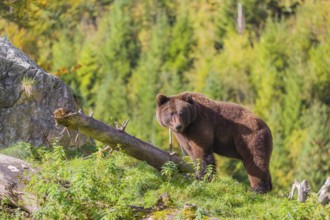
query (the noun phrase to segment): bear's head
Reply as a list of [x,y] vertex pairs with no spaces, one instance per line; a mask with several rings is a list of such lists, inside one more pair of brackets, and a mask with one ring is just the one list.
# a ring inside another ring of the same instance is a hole
[[175,96],[169,97],[162,94],[158,94],[156,99],[157,101],[156,117],[160,125],[167,127],[176,132],[181,133],[194,121],[196,120],[197,114],[194,101],[191,94],[184,94],[180,96]]

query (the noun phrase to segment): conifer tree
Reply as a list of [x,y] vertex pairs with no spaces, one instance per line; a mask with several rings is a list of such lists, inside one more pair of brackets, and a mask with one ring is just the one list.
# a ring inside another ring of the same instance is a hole
[[[314,97],[319,99],[322,102],[328,105],[330,105],[330,70],[329,68],[330,62],[328,57],[330,53],[330,44],[329,37],[330,39],[330,34],[328,31],[327,38],[325,38],[329,40],[322,40],[318,46],[311,48],[310,53],[311,58],[310,61],[310,66],[311,70],[314,75],[313,91],[312,92]],[[329,19],[329,23],[330,25],[330,21]]]
[[210,72],[206,80],[204,92],[214,98],[219,100],[236,102],[242,104],[244,103],[249,104],[253,103],[254,95],[250,78],[251,70],[254,59],[254,53],[253,49],[250,45],[247,34],[239,35],[235,32],[227,33],[226,39],[223,39],[224,45],[222,50],[213,60],[214,71]]
[[205,86],[206,79],[209,73],[214,71],[213,59],[216,55],[216,50],[214,44],[216,37],[214,25],[216,16],[219,12],[220,2],[210,2],[206,0],[202,0],[197,2],[190,8],[189,13],[193,20],[192,26],[194,35],[193,36],[195,40],[195,45],[192,50],[193,67],[188,71],[187,76],[189,79],[189,85],[192,90],[201,92],[204,90]]
[[134,107],[133,112],[133,117],[135,120],[132,124],[131,128],[135,131],[138,137],[156,144],[157,135],[156,131],[160,129],[160,127],[156,121],[155,116],[155,109],[156,105],[155,102],[156,96],[161,87],[160,77],[163,66],[167,57],[168,52],[167,51],[169,40],[168,36],[170,29],[166,15],[162,9],[158,7],[156,23],[152,28],[150,43],[148,48],[142,55],[137,68],[134,72],[130,82],[130,88],[131,102]]
[[110,12],[104,17],[100,25],[100,29],[98,34],[102,35],[100,46],[100,61],[103,78],[98,91],[96,99],[96,106],[95,115],[108,123],[111,117],[119,121],[128,119],[127,89],[126,84],[128,81],[131,74],[131,70],[133,61],[137,55],[138,51],[136,43],[132,37],[133,36],[131,24],[132,24],[131,13],[132,2],[129,0],[124,0],[122,1],[117,1],[112,4]]
[[255,105],[257,114],[264,118],[272,114],[272,111],[277,110],[274,108],[280,108],[282,100],[282,96],[284,89],[284,84],[283,80],[285,76],[287,68],[289,67],[288,58],[289,51],[285,44],[290,42],[290,35],[286,34],[287,29],[284,25],[280,25],[269,20],[267,27],[256,49],[257,56],[255,58],[256,63],[254,64],[253,69],[252,81],[257,92],[257,97]]
[[73,90],[78,93],[79,89],[79,79],[77,79],[76,74],[75,67],[77,63],[77,56],[80,52],[80,48],[81,47],[77,46],[81,44],[81,34],[76,28],[76,35],[71,35],[73,34],[66,31],[60,34],[58,39],[52,46],[51,54],[52,58],[52,72],[61,77],[61,79],[65,81],[71,88]]
[[314,102],[312,108],[308,110],[304,116],[305,137],[301,147],[302,148],[301,153],[297,161],[297,176],[301,178],[306,178],[311,184],[314,190],[319,189],[322,184],[329,174],[330,160],[330,137],[329,133],[330,129],[330,107],[322,103]]
[[283,133],[285,137],[289,137],[294,129],[299,125],[299,119],[301,115],[301,102],[302,102],[301,98],[302,81],[301,83],[302,76],[300,76],[293,70],[289,70],[286,74],[285,79],[284,77],[285,89],[285,95],[284,93],[283,98],[282,113],[280,118],[281,124],[282,129],[283,127]]
[[85,101],[86,106],[85,107],[93,109],[95,108],[95,98],[98,93],[100,84],[102,80],[102,74],[100,70],[100,64],[96,50],[97,49],[94,45],[92,39],[86,39],[84,43],[83,47],[77,61],[79,66],[78,67],[77,74],[79,82],[79,90]]
[[187,79],[185,79],[184,72],[188,70],[191,64],[191,59],[190,55],[192,47],[194,40],[192,36],[193,32],[191,25],[191,23],[186,5],[189,2],[185,1],[180,1],[178,6],[177,11],[175,22],[171,30],[171,34],[169,43],[168,48],[168,56],[164,65],[162,69],[162,73],[161,77],[163,84],[161,90],[169,94],[175,94],[186,89]]

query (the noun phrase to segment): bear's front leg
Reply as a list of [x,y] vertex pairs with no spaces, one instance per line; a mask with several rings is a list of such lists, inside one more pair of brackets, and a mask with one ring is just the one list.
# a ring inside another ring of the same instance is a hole
[[191,146],[191,158],[194,160],[195,164],[195,175],[197,179],[201,180],[205,179],[204,178],[206,174],[208,179],[210,181],[215,173],[215,159],[213,153],[213,149],[212,147],[208,147],[197,145],[196,143],[192,143]]
[[214,136],[211,128],[208,126],[209,124],[202,123],[203,121],[199,123],[196,123],[189,129],[183,133],[175,133],[175,136],[178,141],[184,148],[191,158],[196,164],[195,174],[197,179],[203,179],[206,173],[210,174],[208,177],[210,180],[215,172],[215,160],[213,154],[213,144]]
[[215,159],[213,153],[213,151],[210,152],[206,152],[208,153],[204,154],[203,159],[202,157],[201,172],[197,175],[196,175],[198,179],[204,179],[206,174],[209,181],[211,181],[214,175],[216,170],[215,169]]

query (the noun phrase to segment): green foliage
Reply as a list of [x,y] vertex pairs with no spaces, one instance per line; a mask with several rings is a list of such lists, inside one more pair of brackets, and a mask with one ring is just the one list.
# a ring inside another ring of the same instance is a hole
[[77,75],[79,79],[79,90],[87,104],[87,107],[94,109],[96,100],[94,99],[97,95],[103,76],[101,70],[100,72],[101,65],[98,61],[98,56],[94,48],[97,47],[93,43],[93,39],[87,38],[84,43],[84,45],[80,54],[77,61],[80,67],[77,71]]
[[[133,207],[157,207],[159,196],[166,193],[172,201],[170,206],[160,212],[155,210],[147,215],[154,216],[165,216],[170,213],[180,219],[203,219],[209,217],[215,217],[228,219],[275,218],[285,219],[291,217],[295,219],[308,218],[323,219],[329,211],[329,206],[323,206],[316,203],[316,195],[312,194],[305,204],[290,200],[274,193],[263,195],[258,195],[248,191],[247,187],[235,181],[230,177],[221,173],[216,175],[212,181],[198,181],[192,176],[184,176],[177,172],[176,165],[171,162],[166,163],[163,167],[161,174],[144,162],[134,160],[118,150],[107,156],[96,153],[92,158],[86,159],[77,158],[68,160],[62,147],[57,146],[42,155],[41,171],[37,175],[32,177],[27,189],[38,196],[41,206],[41,210],[32,216],[38,219],[61,219],[65,218],[82,219],[134,219],[138,216],[143,217],[146,213],[135,212]],[[187,204],[194,204],[193,207]]]
[[215,167],[212,165],[208,165],[205,170],[205,175],[203,176],[203,180],[206,181],[212,181],[214,176]]
[[[133,116],[136,121],[133,121],[132,125],[134,130],[137,131],[137,136],[150,142],[155,143],[157,138],[156,134],[154,131],[159,128],[157,123],[155,117],[148,117],[151,115],[155,115],[155,98],[160,88],[159,75],[161,68],[164,64],[167,53],[167,47],[169,40],[165,35],[169,30],[169,24],[165,14],[160,7],[159,9],[161,12],[157,15],[155,27],[152,28],[150,43],[150,48],[146,51],[144,51],[136,69],[133,73],[130,83],[130,105],[133,110]],[[148,124],[148,128],[151,132],[149,133],[145,131],[145,124]]]
[[195,40],[191,37],[193,32],[189,18],[188,10],[186,9],[185,4],[188,2],[182,1],[179,5],[177,12],[176,21],[171,31],[171,39],[168,43],[168,52],[166,60],[162,68],[162,73],[160,74],[161,80],[163,84],[161,90],[170,94],[175,94],[183,90],[186,83],[187,79],[184,78],[184,71],[188,70],[191,64],[191,58],[189,57]]
[[28,160],[41,161],[43,156],[42,155],[46,153],[46,152],[50,150],[44,147],[35,147],[28,143],[24,142],[18,142],[7,148],[0,150],[0,153],[13,157],[25,160]]
[[99,57],[101,65],[101,70],[103,73],[102,81],[100,85],[99,90],[95,99],[97,108],[95,110],[95,116],[98,117],[104,118],[108,123],[111,116],[118,120],[126,120],[128,117],[128,112],[123,111],[124,109],[128,109],[128,99],[127,83],[132,71],[131,69],[134,64],[133,59],[136,56],[138,48],[135,41],[131,39],[134,34],[131,28],[131,24],[132,20],[130,11],[132,2],[127,0],[123,1],[115,1],[110,10],[109,15],[104,17],[100,25],[102,27],[99,31],[102,37],[100,39],[102,42],[102,49]]
[[[138,164],[136,168],[132,167],[131,160],[127,158],[120,152],[115,153],[113,157],[109,159],[105,159],[101,156],[95,155],[96,157],[88,160],[76,159],[71,161],[65,160],[65,154],[62,147],[56,145],[52,152],[44,154],[43,158],[42,171],[30,181],[29,190],[36,192],[40,199],[42,208],[39,212],[35,214],[35,218],[43,218],[60,219],[65,217],[82,219],[91,218],[126,218],[131,219],[131,212],[126,202],[134,200],[139,201],[138,197],[143,196],[147,190],[154,189],[158,181],[155,177],[155,171],[149,172],[150,168],[143,164]],[[120,160],[124,162],[122,166],[118,166]],[[147,171],[145,176],[140,174]]]
[[[4,1],[0,3],[0,33],[33,58],[42,67],[58,76],[68,84],[77,96],[85,98],[85,112],[95,112],[95,117],[110,124],[130,119],[126,132],[163,148],[168,148],[168,131],[159,126],[155,118],[155,96],[160,92],[170,95],[187,90],[206,93],[209,97],[219,100],[236,102],[245,106],[266,121],[272,131],[274,142],[271,167],[275,190],[285,190],[295,177],[309,178],[313,187],[319,186],[328,173],[329,146],[328,141],[330,127],[329,118],[330,76],[328,55],[330,51],[329,19],[330,9],[330,1],[260,0],[241,0],[245,19],[245,31],[241,34],[237,34],[237,1],[225,0],[221,1],[209,0],[190,1],[186,0],[158,1],[69,0],[65,1],[34,0],[36,1]],[[217,170],[221,170],[244,182],[248,181],[242,163],[227,159],[219,159]],[[34,150],[36,158],[41,158],[38,150]],[[174,149],[179,151],[178,143],[174,142]]]
[[162,166],[161,175],[162,175],[166,178],[170,180],[177,174],[178,174],[178,171],[177,166],[174,162],[170,161],[169,161]]
[[306,136],[301,144],[302,149],[298,159],[298,165],[300,169],[297,170],[297,174],[300,178],[304,178],[308,176],[307,180],[311,181],[312,186],[315,190],[320,188],[324,183],[325,179],[324,174],[329,172],[330,163],[329,158],[330,141],[329,128],[330,120],[329,116],[330,112],[330,108],[323,104],[318,103],[314,103],[313,107],[305,113],[304,118]]
[[250,77],[251,69],[251,65],[254,60],[254,52],[249,42],[248,35],[234,35],[223,39],[223,48],[222,53],[217,56],[217,59],[222,61],[214,63],[215,71],[210,72],[206,80],[205,93],[211,97],[218,100],[231,101],[241,103],[251,103],[254,99],[255,94],[254,93]]
[[[330,63],[329,59],[327,59],[327,54],[329,54],[330,50],[330,42],[328,41],[327,41],[311,49],[310,51],[311,61],[310,59],[311,65],[311,71],[315,74],[314,76],[316,80],[315,81],[313,87],[313,93],[316,98],[328,105],[330,105],[330,71],[328,67]],[[330,33],[328,33],[328,37],[330,37]]]
[[0,202],[0,218],[4,220],[14,220],[29,219],[29,214],[23,211],[18,208],[14,209],[7,204],[6,201],[2,200]]
[[[254,58],[259,61],[254,66],[252,78],[257,92],[258,97],[256,100],[255,107],[256,111],[261,117],[265,118],[265,116],[270,115],[272,110],[275,108],[280,108],[284,86],[283,80],[286,74],[286,71],[289,66],[288,61],[288,48],[286,46],[290,40],[286,33],[287,27],[278,23],[274,23],[269,20],[267,27],[261,39],[257,49],[257,56]],[[275,109],[276,113],[279,110]]]
[[2,149],[1,148],[0,153],[17,158],[22,159],[26,159],[31,155],[30,153],[30,149],[32,149],[32,147],[30,144],[23,142],[19,142],[7,148]]
[[31,5],[26,1],[17,1],[13,2],[6,0],[0,2],[0,12],[2,17],[16,23],[20,26],[26,26],[28,23],[28,19],[30,15]]

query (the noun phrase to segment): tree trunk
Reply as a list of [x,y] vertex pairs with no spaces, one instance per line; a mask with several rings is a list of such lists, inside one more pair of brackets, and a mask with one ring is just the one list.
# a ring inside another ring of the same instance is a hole
[[102,142],[111,146],[116,146],[119,144],[125,153],[139,160],[146,161],[150,165],[159,170],[161,169],[165,162],[172,161],[178,165],[178,170],[185,172],[191,172],[192,168],[187,164],[179,157],[175,155],[173,155],[139,139],[125,133],[124,129],[119,129],[109,126],[104,123],[84,114],[80,112],[76,112],[66,108],[56,109],[53,114],[56,121],[59,125],[62,125],[70,129],[78,130],[80,132],[86,135]]
[[0,155],[0,200],[6,201],[11,205],[18,207],[30,213],[37,210],[38,208],[37,204],[37,200],[35,196],[26,192],[24,189],[27,181],[29,181],[29,173],[36,173],[36,171],[25,161],[15,158],[1,154]]

